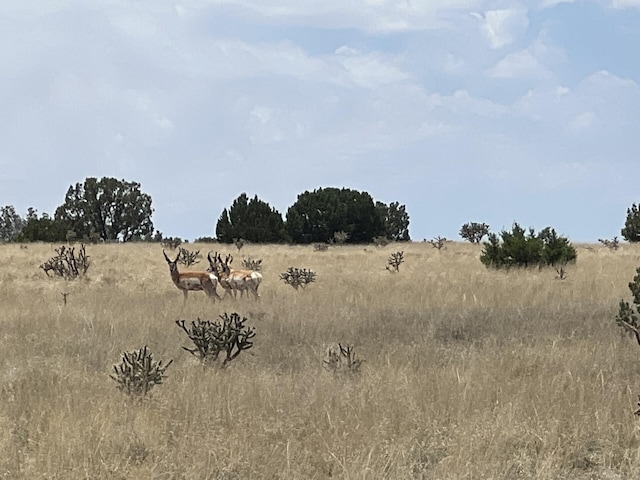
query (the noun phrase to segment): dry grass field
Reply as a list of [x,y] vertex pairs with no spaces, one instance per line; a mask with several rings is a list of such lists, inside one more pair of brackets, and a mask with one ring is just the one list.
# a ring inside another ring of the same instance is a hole
[[[569,267],[566,280],[555,280],[555,270],[498,272],[486,270],[478,259],[482,247],[452,242],[441,252],[424,243],[382,247],[336,247],[320,253],[308,247],[246,245],[240,253],[230,246],[239,267],[242,255],[263,259],[262,298],[210,303],[202,292],[191,292],[185,307],[158,244],[87,245],[92,264],[84,279],[72,282],[47,277],[37,266],[55,254],[53,245],[0,245],[0,477],[10,479],[527,479],[640,479],[640,420],[633,415],[640,392],[640,348],[631,337],[622,336],[614,321],[620,299],[631,300],[627,285],[640,263],[640,247],[626,245],[614,253],[601,246],[578,246],[578,264]],[[191,344],[174,320],[216,319],[223,312],[239,312],[256,330],[255,344],[222,370],[202,367],[183,347]],[[145,401],[135,402],[119,392],[109,377],[122,352],[148,345],[156,359],[173,360],[165,380]],[[333,375],[323,367],[324,348],[332,342],[352,343],[363,362],[360,375]],[[316,270],[317,282],[298,292],[278,280],[279,273],[291,266]],[[394,275],[385,270],[388,255],[402,248],[406,261]],[[207,254],[208,245],[184,245]],[[63,305],[61,292],[69,292],[67,305]]]

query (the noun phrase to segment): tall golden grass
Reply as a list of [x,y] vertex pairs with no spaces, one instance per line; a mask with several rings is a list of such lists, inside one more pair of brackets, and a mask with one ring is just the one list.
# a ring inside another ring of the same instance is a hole
[[[640,389],[640,347],[614,324],[620,299],[630,299],[629,284],[640,261],[640,248],[628,244],[615,253],[601,246],[578,246],[579,257],[564,280],[557,280],[555,270],[498,272],[485,269],[479,261],[481,246],[451,243],[441,252],[424,243],[381,247],[346,246],[315,253],[312,247],[248,245],[234,255],[239,266],[242,254],[263,260],[262,298],[210,303],[201,292],[192,292],[184,306],[181,292],[172,284],[159,244],[87,245],[92,264],[85,279],[71,281],[49,278],[37,266],[55,254],[52,244],[0,245],[0,477],[14,479],[264,479],[489,479],[547,478],[551,479],[640,478],[640,433],[634,413]],[[181,347],[191,345],[174,320],[216,319],[223,312],[239,312],[257,332],[254,348],[243,353],[224,370],[204,368]],[[165,381],[144,401],[132,401],[118,391],[109,376],[122,353],[148,345],[156,359],[173,360]],[[359,376],[335,376],[323,368],[324,347],[334,342],[354,344],[358,357],[365,359]],[[317,281],[298,293],[277,278],[290,266],[316,270]],[[397,275],[384,270],[388,256],[403,249],[405,261]],[[208,245],[186,245],[207,252]],[[66,306],[60,293],[69,293]]]

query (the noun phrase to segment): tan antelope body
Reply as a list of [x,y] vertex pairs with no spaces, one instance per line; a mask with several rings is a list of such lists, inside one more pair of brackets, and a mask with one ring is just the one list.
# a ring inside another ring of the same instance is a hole
[[241,299],[245,291],[251,292],[257,299],[261,297],[258,293],[258,288],[263,278],[261,273],[251,270],[241,270],[231,269],[229,266],[233,259],[232,255],[228,255],[224,263],[219,254],[214,255],[213,260],[209,253],[208,258],[210,265],[210,270],[214,272],[218,276],[220,283],[225,289],[225,295],[233,293],[235,299],[237,296],[237,292],[240,291]]
[[176,287],[182,291],[184,296],[184,301],[186,302],[189,291],[204,291],[207,296],[212,300],[221,299],[217,292],[218,277],[212,272],[193,271],[179,272],[177,264],[180,253],[172,262],[163,250],[164,255],[169,267],[171,278]]
[[[218,266],[217,259],[218,254],[216,253],[212,259],[209,251],[207,257],[210,265],[207,271],[215,274],[218,278],[218,283],[221,285],[225,292],[223,298],[233,295],[237,299],[237,293],[238,289],[233,288],[234,286],[227,279],[222,277],[221,273],[222,267]],[[242,297],[246,289],[239,289]]]

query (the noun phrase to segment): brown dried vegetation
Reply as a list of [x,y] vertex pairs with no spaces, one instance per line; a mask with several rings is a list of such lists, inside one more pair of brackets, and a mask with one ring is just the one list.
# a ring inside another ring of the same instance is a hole
[[[91,246],[92,265],[81,283],[47,277],[37,266],[53,252],[51,245],[0,245],[0,449],[0,477],[13,479],[244,478],[327,479],[331,478],[386,479],[538,478],[570,480],[640,478],[640,420],[633,416],[640,391],[640,362],[637,345],[621,334],[614,321],[621,298],[629,299],[628,285],[640,261],[640,246],[626,244],[615,253],[603,245],[578,246],[579,259],[564,282],[555,281],[554,269],[504,272],[485,269],[480,262],[478,246],[453,242],[440,252],[425,243],[402,244],[407,260],[399,274],[391,276],[382,268],[389,253],[383,249],[364,252],[361,246],[348,246],[320,255],[305,247],[252,245],[252,253],[266,260],[261,302],[236,301],[208,302],[205,295],[193,295],[185,305],[170,277],[159,245],[135,243]],[[182,349],[186,339],[175,324],[176,319],[216,318],[229,309],[237,310],[257,332],[255,345],[223,370],[203,368],[195,357]],[[173,358],[170,374],[145,402],[127,403],[108,377],[122,352],[146,345],[161,358]],[[324,346],[333,342],[357,346],[358,358],[365,359],[358,375],[335,375],[325,369]],[[291,265],[304,265],[318,273],[316,284],[301,296],[277,277]],[[59,292],[70,293],[64,306]]]

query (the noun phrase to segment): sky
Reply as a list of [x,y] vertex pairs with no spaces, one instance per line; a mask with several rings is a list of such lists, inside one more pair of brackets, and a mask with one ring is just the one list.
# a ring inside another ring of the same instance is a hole
[[577,243],[619,236],[629,206],[640,201],[640,0],[541,0],[520,2],[483,0],[207,0],[166,1],[118,0],[3,0],[0,6],[0,206],[13,205],[23,217],[29,207],[51,214],[63,203],[67,189],[88,177],[112,177],[136,182],[153,198],[153,223],[165,235],[191,239],[214,235],[218,216],[243,192],[269,203],[284,215],[300,193],[323,187],[344,187],[368,192],[377,202],[406,204],[413,241],[439,236],[458,241],[461,224],[484,221],[495,231],[510,229],[514,221],[537,230],[550,226]]

